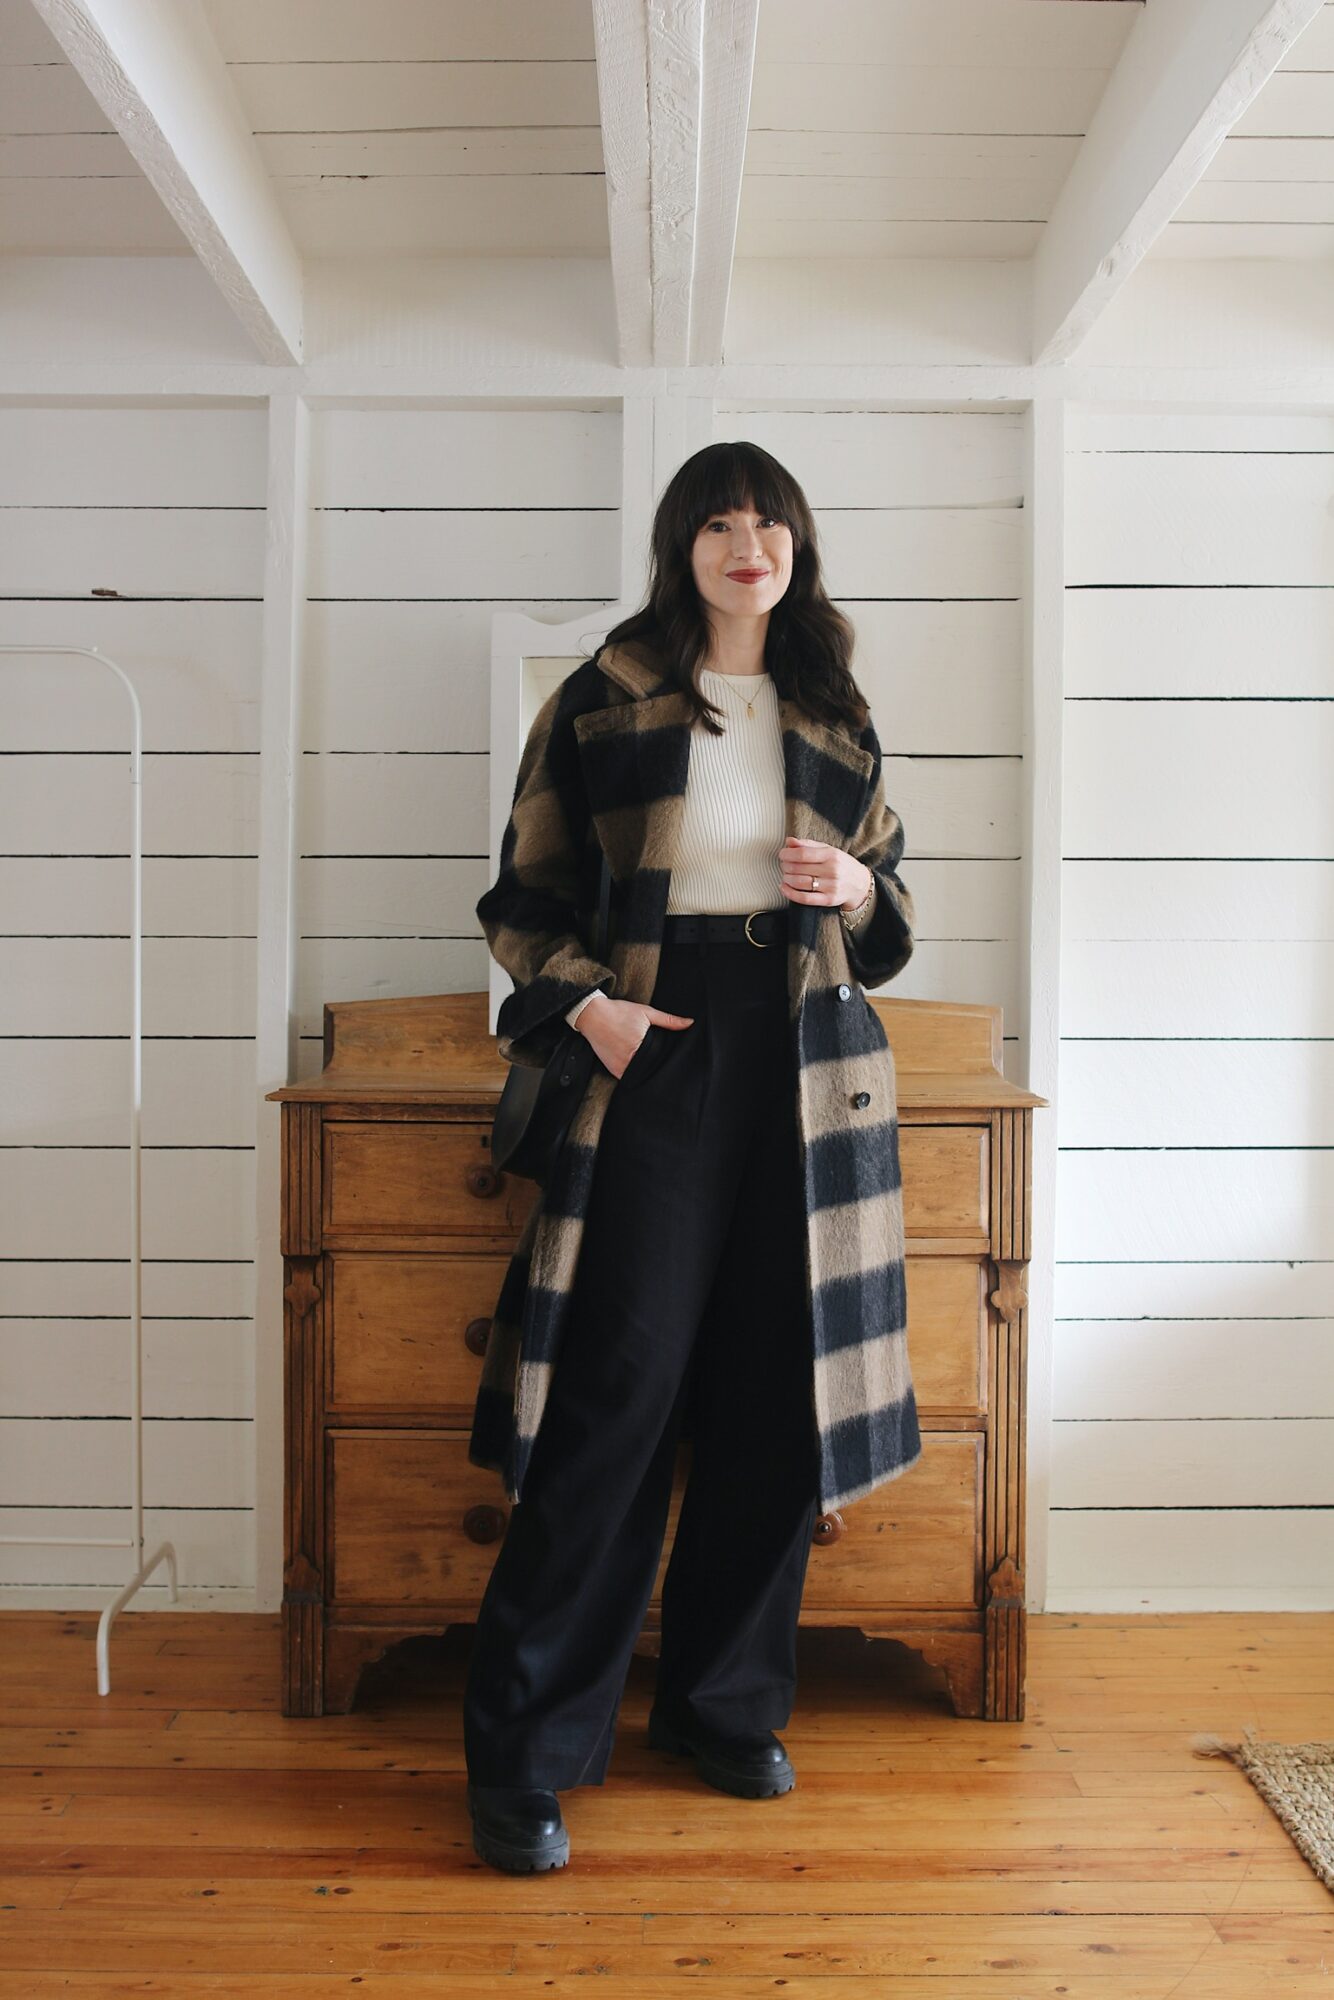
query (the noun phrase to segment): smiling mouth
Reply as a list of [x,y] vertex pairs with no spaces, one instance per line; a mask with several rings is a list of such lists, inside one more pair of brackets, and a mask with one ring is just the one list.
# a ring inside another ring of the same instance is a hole
[[764,570],[753,570],[747,571],[741,570],[727,573],[729,579],[749,582],[760,580],[767,576],[768,572]]

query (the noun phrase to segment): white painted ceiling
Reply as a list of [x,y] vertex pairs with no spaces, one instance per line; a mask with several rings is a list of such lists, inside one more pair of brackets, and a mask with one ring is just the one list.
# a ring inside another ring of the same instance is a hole
[[[298,248],[307,255],[608,256],[609,242],[591,0],[203,0],[213,34]],[[1148,0],[822,0],[761,0],[736,244],[737,258],[1026,258],[1032,256],[1112,69]],[[189,255],[186,240],[27,0],[0,0],[0,253]],[[1150,253],[1159,257],[1325,257],[1334,247],[1334,4],[1325,6],[1243,115]]]
[[1140,0],[1026,0],[967,0],[942,6],[931,0],[850,0],[814,7],[800,0],[761,0],[736,254],[769,257],[1025,257],[1032,253],[1117,58],[1141,10]]
[[309,255],[369,254],[607,256],[608,234],[591,0],[506,0],[480,6],[475,0],[238,0],[207,0],[207,13],[299,249]]
[[189,248],[138,165],[28,0],[0,0],[0,252],[11,254],[189,254]]
[[1156,241],[1151,254],[1170,257],[1324,257],[1334,252],[1334,5],[1325,4],[1222,143],[1195,189]]

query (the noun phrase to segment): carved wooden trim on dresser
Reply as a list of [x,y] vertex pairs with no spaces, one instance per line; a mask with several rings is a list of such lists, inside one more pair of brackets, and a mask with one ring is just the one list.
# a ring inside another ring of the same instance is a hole
[[993,1180],[992,1263],[996,1282],[989,1295],[993,1318],[986,1520],[985,1684],[983,1713],[1023,1718],[1026,1651],[1025,1582],[1024,1578],[1026,1457],[1027,1266],[1030,1259],[1032,1111],[996,1110],[992,1115],[993,1146],[1000,1169]]
[[[282,1711],[309,1716],[351,1708],[362,1669],[400,1639],[472,1620],[509,1516],[500,1479],[466,1460],[474,1389],[503,1269],[538,1190],[491,1165],[490,1126],[505,1073],[486,1025],[487,995],[469,993],[396,1001],[335,1003],[324,1008],[324,1069],[317,1078],[269,1094],[282,1105],[286,1454]],[[906,1224],[910,1346],[923,1433],[923,1456],[909,1472],[816,1525],[801,1623],[846,1626],[905,1642],[941,1669],[958,1714],[1020,1720],[1024,1703],[1024,1418],[1032,1110],[1046,1102],[1002,1078],[999,1008],[868,998],[885,1024],[896,1064]],[[664,1549],[638,1647],[657,1651],[661,1589],[689,1458],[683,1442]]]

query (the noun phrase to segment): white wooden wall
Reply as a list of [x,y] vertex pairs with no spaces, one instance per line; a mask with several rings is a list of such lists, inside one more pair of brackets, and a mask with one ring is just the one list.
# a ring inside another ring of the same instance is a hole
[[[719,397],[712,434],[755,439],[794,468],[815,505],[830,588],[858,627],[857,671],[876,713],[921,923],[918,952],[894,991],[1001,1003],[1007,1074],[1026,1080],[1033,844],[1060,847],[1060,962],[1032,1004],[1060,1018],[1059,1152],[1053,1155],[1055,1320],[1046,1326],[1035,1272],[1031,1543],[1049,1547],[1053,1607],[1329,1603],[1331,1336],[1329,744],[1331,419],[1072,410],[1062,530],[1066,544],[1063,820],[1047,827],[1032,805],[1025,526],[1047,497],[1030,491],[1024,401],[903,409],[846,391],[815,400]],[[257,893],[260,754],[281,755],[281,729],[261,739],[266,495],[282,487],[282,433],[270,451],[263,402],[181,406],[159,396],[135,405],[0,408],[0,618],[6,639],[98,643],[134,674],[145,704],[147,1527],[176,1541],[188,1603],[274,1603],[281,1385],[267,1086],[276,1022],[254,1002],[281,956],[282,869]],[[676,383],[520,407],[501,392],[450,401],[316,401],[310,413],[310,517],[295,811],[296,1073],[317,1071],[324,1000],[484,988],[488,963],[473,908],[489,874],[488,770],[490,617],[500,607],[561,621],[636,598],[649,507],[709,411]],[[0,1532],[104,1533],[126,1498],[127,869],[123,700],[96,668],[0,665],[2,980],[0,987]],[[121,1555],[0,1548],[0,1598],[13,1604],[98,1602],[127,1569]],[[270,624],[288,573],[270,561]]]
[[[145,1534],[176,1543],[182,1588],[197,1602],[249,1602],[253,1590],[254,966],[258,709],[266,482],[263,407],[155,404],[149,406],[0,408],[0,627],[7,642],[97,645],[132,675],[144,708],[143,1306],[145,1317]],[[0,660],[0,1104],[0,1534],[95,1536],[129,1533],[128,1158],[130,978],[129,705],[115,678],[93,662]],[[82,1603],[77,1586],[121,1584],[131,1567],[127,1551],[0,1547],[0,1579],[14,1602]],[[161,1573],[142,1601],[166,1597]]]
[[719,406],[715,435],[751,439],[796,471],[816,515],[827,587],[858,630],[854,670],[873,710],[885,757],[885,791],[904,821],[907,851],[903,869],[921,919],[918,947],[891,990],[905,999],[937,995],[1002,1005],[1008,1075],[1024,1027],[1022,993],[1023,920],[1020,905],[1021,806],[1022,414],[1018,412],[783,409]]
[[1330,416],[1233,413],[1165,415],[1083,411],[1072,418],[1068,466],[1061,1019],[1049,1608],[1328,1607],[1334,1592],[1334,1286],[1334,905],[1331,901],[1334,617]]
[[300,1075],[317,1073],[321,1064],[324,1001],[486,988],[489,962],[474,909],[489,876],[490,623],[493,611],[510,606],[551,622],[599,611],[619,593],[621,420],[618,407],[535,410],[326,408],[313,413],[312,509],[298,871]]

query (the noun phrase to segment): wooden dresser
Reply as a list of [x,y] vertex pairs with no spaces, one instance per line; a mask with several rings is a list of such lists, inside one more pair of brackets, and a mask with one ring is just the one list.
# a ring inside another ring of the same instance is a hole
[[[328,1005],[324,1011],[325,1066],[320,1077],[269,1094],[283,1105],[282,1248],[285,1260],[286,1466],[283,1713],[311,1715],[351,1708],[361,1668],[401,1638],[472,1620],[508,1518],[499,1475],[469,1463],[467,1449],[480,1358],[508,1256],[538,1189],[490,1165],[490,1123],[506,1071],[487,1030],[485,993]],[[914,1468],[842,1511],[819,1518],[803,1601],[802,1624],[849,1626],[906,1643],[943,1669],[958,1714],[1008,1720],[1023,1718],[1026,1311],[1032,1112],[1046,1101],[1000,1076],[1000,1008],[879,998],[871,993],[895,1052],[908,1252],[909,1343],[925,1449]],[[667,1537],[638,1650],[655,1651],[661,1588],[688,1464],[689,1442],[682,1441]]]

